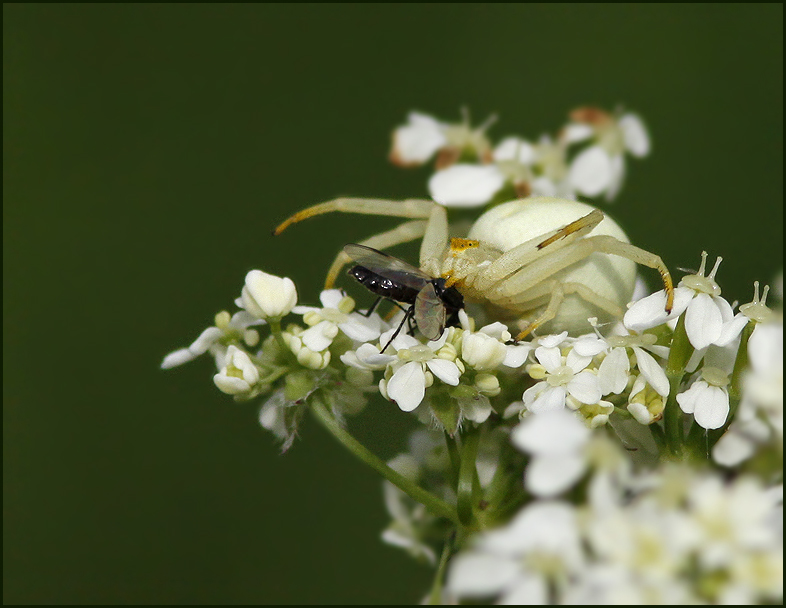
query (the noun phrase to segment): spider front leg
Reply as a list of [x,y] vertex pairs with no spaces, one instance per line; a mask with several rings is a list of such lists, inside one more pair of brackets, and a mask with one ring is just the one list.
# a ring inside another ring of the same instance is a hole
[[[446,210],[432,201],[420,199],[409,199],[402,201],[396,201],[384,199],[338,198],[302,210],[281,223],[272,233],[278,236],[291,225],[315,216],[335,212],[352,213],[409,218],[418,218],[413,221],[404,223],[393,229],[373,236],[358,243],[377,249],[384,249],[423,237],[420,255],[421,266],[434,267],[434,276],[437,268],[436,260],[440,259],[446,245],[448,229]],[[342,251],[337,255],[328,272],[325,283],[325,289],[332,288],[342,268],[351,261]]]
[[[603,310],[614,317],[622,317],[623,310],[614,302],[597,294],[590,288],[582,283],[570,282],[562,282],[558,280],[551,280],[538,287],[538,292],[550,293],[548,304],[541,314],[520,331],[514,339],[517,343],[537,328],[554,319],[566,296],[575,293],[585,301]],[[526,306],[526,302],[533,301],[534,293],[530,292],[526,300],[518,303],[514,298],[502,304],[509,306]]]
[[[414,220],[400,225],[393,229],[373,236],[359,242],[358,244],[376,249],[381,250],[400,244],[414,240],[421,237],[425,234],[428,222],[424,220]],[[343,267],[352,261],[350,257],[342,250],[336,257],[329,269],[326,277],[324,289],[331,289],[339,275]]]
[[545,278],[549,277],[588,257],[596,252],[619,256],[655,269],[659,272],[667,294],[666,311],[670,312],[673,306],[673,286],[670,273],[660,257],[614,237],[606,235],[584,237],[561,248],[526,265],[513,275],[501,279],[492,289],[488,298],[493,301],[515,297],[517,293],[522,293],[536,285]]
[[385,199],[373,199],[341,197],[306,208],[294,214],[275,228],[272,235],[277,236],[293,224],[318,215],[335,212],[352,213],[420,219],[427,219],[430,215],[432,209],[436,204],[432,201],[417,199],[408,199],[401,201],[397,201]]

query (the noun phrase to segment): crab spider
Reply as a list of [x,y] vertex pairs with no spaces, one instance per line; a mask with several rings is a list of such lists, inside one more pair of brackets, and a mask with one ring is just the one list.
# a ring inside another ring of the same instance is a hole
[[[633,292],[637,264],[654,268],[660,273],[667,295],[666,311],[670,311],[673,303],[673,289],[670,274],[660,257],[630,244],[622,229],[600,210],[582,202],[546,197],[530,197],[495,206],[480,216],[464,238],[449,238],[446,209],[432,201],[417,199],[394,201],[379,199],[340,198],[302,210],[277,227],[273,234],[279,234],[294,222],[333,211],[412,218],[408,222],[359,242],[369,247],[383,249],[421,238],[420,269],[432,276],[447,279],[446,286],[455,286],[469,302],[482,303],[492,318],[504,319],[517,327],[519,340],[538,327],[548,331],[578,333],[588,330],[588,317],[597,317],[600,323],[620,319]],[[327,272],[326,288],[332,286],[342,267],[351,261],[342,251]]]

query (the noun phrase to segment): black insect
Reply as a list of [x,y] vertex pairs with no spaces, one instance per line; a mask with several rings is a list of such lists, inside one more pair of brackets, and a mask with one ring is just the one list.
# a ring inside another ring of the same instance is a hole
[[344,247],[344,252],[357,263],[347,272],[378,297],[367,314],[371,314],[381,300],[386,299],[398,303],[409,304],[401,323],[382,351],[382,353],[398,334],[405,323],[413,319],[422,335],[429,340],[436,340],[441,336],[446,326],[458,324],[458,311],[464,307],[463,296],[453,287],[445,288],[445,279],[431,277],[420,270],[399,259],[369,247],[356,244],[349,244]]

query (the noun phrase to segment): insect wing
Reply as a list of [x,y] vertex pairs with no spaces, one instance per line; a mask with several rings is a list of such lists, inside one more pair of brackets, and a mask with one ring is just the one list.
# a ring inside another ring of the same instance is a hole
[[426,274],[419,269],[399,259],[372,248],[357,244],[348,244],[343,249],[344,253],[359,265],[375,273],[392,281],[419,291],[423,289],[431,277]]
[[437,340],[442,334],[445,328],[446,316],[446,312],[444,304],[437,294],[433,284],[429,283],[418,293],[414,306],[414,317],[419,330],[423,336],[430,340]]

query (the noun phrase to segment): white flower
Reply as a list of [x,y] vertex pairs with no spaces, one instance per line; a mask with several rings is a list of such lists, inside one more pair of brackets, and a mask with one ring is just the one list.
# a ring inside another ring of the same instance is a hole
[[[656,345],[656,336],[652,334],[642,334],[616,335],[604,337],[597,333],[597,337],[589,335],[578,338],[573,345],[573,350],[581,355],[592,357],[603,352],[607,353],[600,365],[597,373],[602,395],[619,394],[627,387],[631,375],[630,360],[627,349],[630,349],[635,356],[636,367],[650,385],[664,398],[669,394],[669,383],[664,371],[654,358],[645,349],[649,350],[661,357],[668,356],[668,348]],[[594,318],[590,320],[591,324],[595,322]]]
[[770,493],[754,478],[744,476],[727,485],[719,477],[707,476],[693,480],[688,490],[688,500],[696,531],[695,547],[698,552],[701,565],[709,571],[733,563],[742,552],[758,552],[782,548],[782,536],[778,537],[774,528],[777,521],[773,516],[777,515],[778,499]]
[[460,597],[481,599],[501,595],[498,604],[548,604],[550,584],[560,586],[583,567],[584,558],[580,542],[576,513],[571,505],[560,502],[537,502],[526,507],[506,526],[481,534],[472,549],[457,555],[450,561],[446,584],[448,592]]
[[[598,378],[595,374],[585,369],[592,360],[592,357],[582,356],[571,349],[567,356],[563,356],[557,346],[539,346],[535,351],[535,356],[539,363],[527,366],[527,371],[533,379],[542,380],[525,391],[522,398],[527,408],[534,413],[563,408],[569,395],[581,403],[590,405],[598,403],[602,396]],[[542,345],[545,339],[541,339]]]
[[429,180],[428,184],[429,192],[434,201],[446,207],[476,207],[488,203],[493,197],[505,184],[505,175],[494,165],[455,164],[434,174]]
[[532,165],[536,159],[536,149],[532,144],[525,140],[517,137],[509,137],[502,140],[493,151],[493,159],[497,162],[514,161],[522,165]]
[[726,421],[729,411],[728,376],[724,371],[714,367],[704,367],[701,373],[701,380],[696,380],[687,391],[679,394],[675,397],[684,413],[693,414],[697,424],[706,429],[713,429],[720,428]]
[[496,338],[489,335],[482,330],[478,332],[464,332],[462,337],[461,346],[461,358],[468,365],[474,369],[481,371],[495,370],[505,361],[507,354],[507,349],[505,344]]
[[587,196],[597,196],[605,192],[607,201],[615,198],[623,182],[625,173],[625,162],[624,155],[626,151],[637,157],[644,157],[649,153],[650,145],[648,133],[641,119],[633,113],[627,113],[617,119],[605,112],[592,108],[582,108],[572,113],[571,118],[576,122],[565,129],[563,136],[568,143],[575,143],[594,135],[595,143],[578,154],[574,159],[569,170],[568,181],[578,192]]
[[743,399],[740,408],[747,407],[762,412],[779,437],[783,437],[783,320],[773,321],[757,324],[748,341],[749,368],[743,378]]
[[226,354],[224,367],[213,378],[216,385],[221,391],[227,394],[241,396],[253,396],[254,386],[259,381],[259,371],[250,359],[248,354],[231,344]]
[[245,284],[241,293],[241,299],[242,307],[251,314],[261,319],[280,318],[291,312],[297,301],[297,292],[294,284],[291,279],[278,277],[258,270],[252,270],[246,275]]
[[[445,345],[447,331],[439,340],[431,341],[425,345],[408,335],[398,335],[390,345],[396,350],[396,360],[388,363],[388,370],[393,372],[389,379],[380,381],[380,389],[385,396],[395,402],[405,412],[413,411],[423,401],[426,387],[432,385],[434,376],[450,386],[458,386],[461,371],[455,361],[455,349],[451,358],[441,358],[437,352]],[[383,334],[381,341],[385,340],[387,335]]]
[[[384,327],[384,323],[377,313],[373,313],[367,317],[357,312],[353,312],[354,300],[350,297],[346,296],[338,289],[323,290],[319,296],[323,308],[303,306],[296,306],[291,310],[296,314],[302,314],[306,325],[313,326],[326,322],[331,323],[351,339],[357,342],[368,342],[378,339]],[[315,349],[313,350],[324,350],[324,348]]]
[[254,347],[259,343],[259,335],[257,331],[249,328],[254,325],[264,324],[265,321],[254,317],[245,311],[239,311],[230,318],[228,311],[222,311],[215,316],[215,325],[205,329],[190,346],[169,353],[161,363],[161,369],[169,369],[191,361],[208,351],[214,354],[218,359],[222,358],[227,348],[222,344],[231,341],[244,341],[247,346]]
[[490,158],[490,145],[485,134],[486,129],[497,119],[493,116],[477,128],[472,128],[466,111],[462,122],[457,124],[443,123],[426,114],[411,112],[408,117],[408,124],[396,129],[393,135],[393,147],[389,157],[392,162],[400,166],[417,166],[426,162],[436,153],[440,153],[437,162],[438,168],[444,168],[456,161],[466,151],[482,161],[487,162]]
[[628,329],[640,331],[665,323],[685,312],[685,329],[691,344],[695,349],[701,350],[712,344],[728,344],[734,337],[732,327],[739,333],[731,307],[727,301],[720,296],[721,289],[714,279],[722,258],[718,257],[712,271],[705,277],[707,253],[702,251],[702,262],[697,274],[685,276],[674,291],[674,304],[670,315],[665,310],[666,296],[663,290],[635,302],[624,315],[623,322]]
[[393,138],[393,148],[390,154],[390,161],[401,166],[416,166],[427,162],[436,152],[447,144],[447,138],[445,134],[448,126],[425,114],[415,112],[411,112],[408,117],[408,123],[394,131]]
[[339,331],[336,325],[328,321],[322,321],[306,330],[294,325],[289,326],[281,335],[288,348],[295,354],[298,362],[305,367],[316,370],[323,369],[330,363],[331,354],[328,349]]
[[587,467],[587,460],[582,451],[590,437],[590,430],[571,413],[565,410],[555,410],[532,415],[524,419],[512,432],[511,441],[515,446],[531,455],[531,459],[526,468],[524,478],[525,487],[536,496],[544,498],[553,497],[572,486],[584,473]]
[[759,445],[770,439],[772,433],[766,423],[761,420],[741,404],[740,408],[735,416],[734,420],[727,431],[712,448],[712,457],[715,462],[726,467],[735,467],[752,456]]

